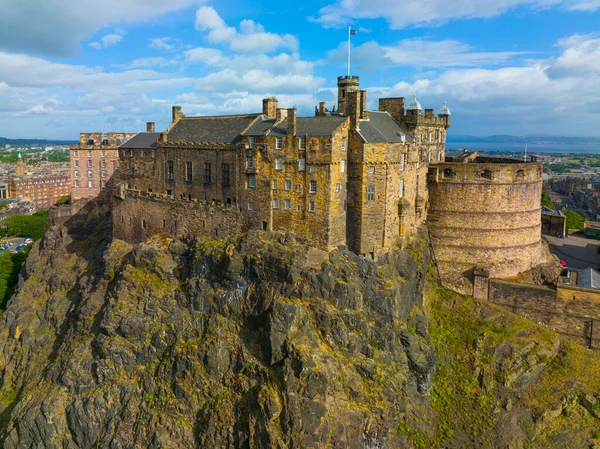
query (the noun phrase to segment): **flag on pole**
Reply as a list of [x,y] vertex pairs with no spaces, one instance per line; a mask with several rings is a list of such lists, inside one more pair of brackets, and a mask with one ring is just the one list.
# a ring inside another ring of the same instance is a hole
[[350,30],[350,35],[355,35],[357,34],[357,30],[353,29]]

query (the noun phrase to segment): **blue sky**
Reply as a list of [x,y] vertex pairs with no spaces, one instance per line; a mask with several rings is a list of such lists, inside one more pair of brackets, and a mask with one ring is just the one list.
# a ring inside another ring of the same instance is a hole
[[361,87],[368,89],[368,106],[376,109],[378,97],[417,95],[424,107],[439,109],[446,100],[453,113],[452,133],[478,135],[505,134],[534,134],[600,136],[600,0],[334,0],[287,2],[169,0],[0,0],[0,136],[75,139],[81,131],[144,131],[146,121],[155,121],[158,131],[168,127],[172,104],[181,104],[186,115],[258,112],[265,96],[277,96],[284,107],[297,106],[301,115],[310,115],[318,100],[334,105],[336,76],[346,74],[347,26],[359,30],[352,40],[352,74],[361,76]]

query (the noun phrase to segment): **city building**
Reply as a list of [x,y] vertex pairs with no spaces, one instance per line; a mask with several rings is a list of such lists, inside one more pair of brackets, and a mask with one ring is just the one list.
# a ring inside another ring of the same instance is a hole
[[29,201],[35,204],[36,208],[39,210],[49,209],[59,199],[70,194],[70,184],[68,168],[45,171],[29,174],[25,174],[24,163],[21,154],[19,154],[17,163],[16,174],[9,176],[8,185],[8,196],[11,198],[21,198],[22,201]]
[[90,199],[96,197],[111,184],[113,175],[119,164],[118,157],[118,145],[122,144],[135,135],[135,133],[122,133],[113,132],[109,133],[81,133],[79,144],[70,146],[70,164],[71,194],[72,200]]

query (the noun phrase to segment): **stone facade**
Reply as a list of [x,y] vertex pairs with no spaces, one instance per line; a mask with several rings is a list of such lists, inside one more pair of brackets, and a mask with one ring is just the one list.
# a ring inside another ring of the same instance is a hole
[[74,200],[95,198],[110,185],[114,173],[118,167],[118,145],[133,137],[136,133],[80,133],[80,144],[70,146],[70,164],[71,196]]
[[453,289],[470,295],[472,289],[474,268],[479,267],[487,269],[491,277],[500,278],[515,276],[534,267],[542,260],[547,260],[542,253],[541,236],[541,163],[535,162],[524,163],[510,159],[477,157],[467,161],[453,161],[450,157],[446,162],[432,165],[429,169],[428,179],[430,204],[428,218],[437,259],[444,284]]

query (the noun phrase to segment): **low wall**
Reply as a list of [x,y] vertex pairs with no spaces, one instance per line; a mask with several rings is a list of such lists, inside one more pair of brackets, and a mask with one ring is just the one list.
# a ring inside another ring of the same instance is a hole
[[49,228],[58,225],[64,224],[71,218],[77,214],[88,202],[88,200],[70,200],[72,201],[68,204],[55,205],[50,208],[48,212],[48,220],[47,227]]
[[600,348],[600,290],[561,286],[555,288],[490,279],[488,300],[502,306],[523,317],[546,326],[561,334],[572,337],[582,344],[596,348]]
[[207,239],[221,239],[242,233],[250,229],[249,223],[236,205],[213,204],[201,201],[177,199],[164,195],[128,190],[122,195],[113,199],[113,237],[132,243],[139,243],[156,234],[163,233],[178,237],[194,236]]

